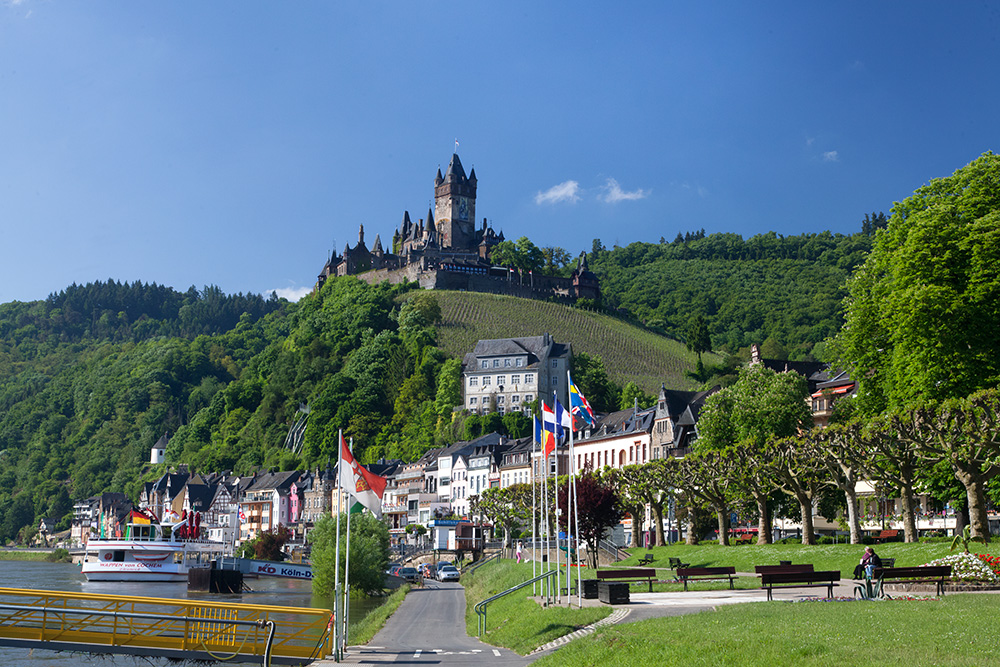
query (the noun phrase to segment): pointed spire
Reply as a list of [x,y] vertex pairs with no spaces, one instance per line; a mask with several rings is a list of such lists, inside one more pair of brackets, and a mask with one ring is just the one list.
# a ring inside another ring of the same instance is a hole
[[380,257],[384,252],[383,247],[380,239],[380,235],[376,234],[373,252]]
[[429,207],[428,212],[427,220],[428,222],[427,226],[430,231],[436,231],[436,227],[434,222],[433,213],[433,209]]
[[463,181],[467,180],[465,172],[458,155],[455,153],[452,157],[446,176],[448,181],[455,181],[453,180]]
[[476,176],[474,167],[473,167],[469,175],[468,179],[470,183],[474,186],[477,184],[477,178]]
[[364,229],[363,225],[359,225],[359,241],[358,246],[364,245]]
[[435,180],[435,186],[438,186],[442,184],[444,180],[439,166]]

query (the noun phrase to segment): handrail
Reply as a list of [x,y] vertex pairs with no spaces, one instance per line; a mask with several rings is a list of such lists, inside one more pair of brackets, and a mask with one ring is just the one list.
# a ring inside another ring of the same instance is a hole
[[463,573],[473,572],[484,564],[498,560],[501,556],[503,552],[498,552],[493,555],[470,564],[463,569]]
[[628,552],[608,540],[601,540],[598,545],[600,549],[611,555],[612,558],[617,562],[623,560],[629,556]]
[[[557,570],[551,570],[524,582],[518,585],[479,602],[475,605],[474,610],[478,617],[478,636],[482,636],[486,625],[486,607],[489,603],[516,591],[540,581],[547,577],[551,578],[557,574]],[[546,590],[551,590],[551,580],[549,586]],[[546,596],[548,601],[549,596],[547,592]]]

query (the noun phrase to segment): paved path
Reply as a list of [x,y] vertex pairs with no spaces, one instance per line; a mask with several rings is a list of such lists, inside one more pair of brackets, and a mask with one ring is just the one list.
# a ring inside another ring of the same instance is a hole
[[[507,649],[493,647],[467,635],[465,623],[465,589],[456,583],[427,581],[425,587],[412,589],[398,609],[368,646],[350,647],[342,664],[370,664],[403,663],[414,665],[444,665],[522,667],[531,663],[534,659],[520,656]],[[325,666],[337,664],[330,660],[323,660],[312,664]]]
[[[647,593],[631,592],[629,605],[616,605],[612,616],[540,647],[524,658],[507,649],[493,647],[466,635],[464,589],[456,583],[428,581],[425,587],[412,589],[398,609],[368,646],[350,647],[342,664],[368,664],[403,663],[415,665],[443,665],[523,667],[577,638],[594,632],[596,628],[616,623],[639,621],[657,617],[674,616],[711,610],[723,605],[766,600],[766,592],[758,589]],[[775,589],[774,600],[793,600],[826,596],[826,588]],[[853,597],[854,582],[846,581],[835,587],[834,596]],[[336,665],[331,658],[313,663],[322,667]],[[596,600],[583,600],[584,606],[603,606]]]

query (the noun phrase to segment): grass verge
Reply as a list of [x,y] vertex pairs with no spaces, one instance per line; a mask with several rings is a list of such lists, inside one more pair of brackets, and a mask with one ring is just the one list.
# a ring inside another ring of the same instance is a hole
[[726,665],[731,667],[849,665],[856,667],[903,665],[910,667],[937,665],[952,667],[997,664],[996,647],[990,629],[1000,611],[1000,596],[984,594],[958,594],[931,601],[748,603],[721,607],[716,611],[616,625],[577,640],[533,664],[539,667],[598,665],[602,667],[633,667],[637,665]]
[[403,585],[392,593],[383,604],[373,610],[357,623],[351,625],[349,640],[352,645],[367,645],[377,633],[385,624],[388,619],[398,608],[410,589],[410,585]]
[[51,554],[48,552],[30,552],[13,549],[11,550],[4,549],[0,551],[0,560],[23,561],[37,561],[42,562],[48,560]]
[[[487,610],[487,627],[482,639],[489,644],[508,648],[523,655],[544,644],[608,616],[612,611],[610,607],[593,607],[580,609],[560,607],[543,607],[530,598],[532,588],[528,587],[491,603]],[[530,564],[501,560],[483,566],[472,573],[463,576],[461,582],[465,588],[467,633],[474,638],[478,633],[478,618],[474,611],[474,606],[484,599],[531,579],[532,569]]]

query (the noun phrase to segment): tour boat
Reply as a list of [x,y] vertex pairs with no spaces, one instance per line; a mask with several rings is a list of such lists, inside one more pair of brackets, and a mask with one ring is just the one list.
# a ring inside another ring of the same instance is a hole
[[187,525],[186,521],[174,525],[154,523],[127,523],[123,536],[108,538],[93,538],[88,541],[82,570],[88,581],[126,581],[171,582],[187,581],[189,569],[193,567],[209,567],[212,559],[223,556],[225,544],[201,538],[198,530],[186,529]]

